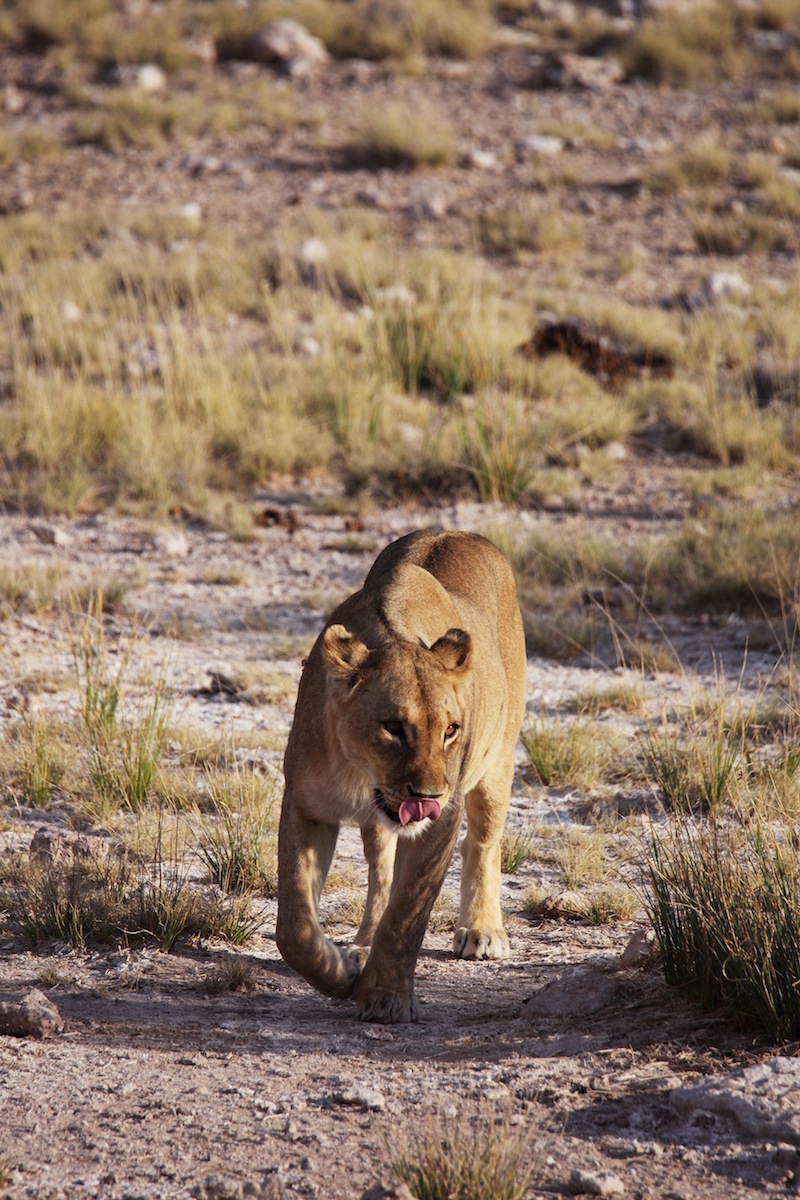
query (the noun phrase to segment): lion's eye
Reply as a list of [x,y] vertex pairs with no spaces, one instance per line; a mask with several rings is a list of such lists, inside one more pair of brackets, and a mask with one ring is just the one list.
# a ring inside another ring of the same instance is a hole
[[405,733],[402,721],[393,719],[383,722],[383,728],[393,737],[401,741],[405,741]]
[[455,723],[451,723],[445,730],[444,735],[446,741],[451,739],[455,736],[459,729],[459,725]]

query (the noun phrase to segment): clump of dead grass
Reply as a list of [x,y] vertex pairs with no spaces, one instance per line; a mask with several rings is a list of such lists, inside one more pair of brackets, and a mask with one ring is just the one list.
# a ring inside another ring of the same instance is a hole
[[490,1111],[480,1110],[458,1118],[433,1115],[410,1135],[394,1134],[386,1139],[386,1151],[392,1174],[405,1183],[419,1200],[448,1200],[455,1195],[464,1200],[522,1200],[536,1176],[538,1169],[538,1155],[535,1142],[535,1132],[524,1125],[511,1125],[508,1117],[498,1116]]
[[451,164],[457,156],[457,145],[454,132],[446,121],[429,112],[396,106],[367,114],[360,129],[345,147],[346,160],[354,165],[377,167],[433,167]]

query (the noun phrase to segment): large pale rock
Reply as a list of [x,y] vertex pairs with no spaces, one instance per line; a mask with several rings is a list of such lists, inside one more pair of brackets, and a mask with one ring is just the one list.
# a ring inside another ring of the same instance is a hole
[[311,35],[301,23],[289,18],[272,21],[249,39],[248,54],[253,61],[276,66],[293,76],[305,75],[318,66],[327,62],[330,56],[321,40]]
[[760,1139],[785,1141],[800,1145],[800,1058],[776,1057],[754,1066],[740,1069],[725,1075],[705,1077],[694,1083],[673,1090],[670,1094],[670,1105],[680,1116],[691,1118],[697,1113],[709,1113],[732,1121],[745,1136]]
[[532,71],[531,83],[533,87],[586,90],[594,92],[605,92],[623,79],[624,69],[621,63],[612,58],[595,58],[567,52],[531,56],[530,60]]
[[56,1006],[39,989],[33,989],[18,1003],[0,1003],[0,1034],[21,1037],[49,1038],[63,1030],[63,1021]]

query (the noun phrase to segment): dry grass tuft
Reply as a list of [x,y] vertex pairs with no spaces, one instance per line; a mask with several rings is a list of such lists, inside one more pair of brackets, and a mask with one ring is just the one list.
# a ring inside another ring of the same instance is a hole
[[534,1132],[523,1125],[511,1125],[508,1117],[499,1117],[486,1109],[455,1117],[432,1116],[411,1135],[392,1134],[386,1141],[386,1151],[392,1173],[409,1187],[418,1200],[449,1200],[456,1196],[463,1200],[523,1200],[538,1172],[538,1158]]
[[396,106],[367,114],[359,131],[345,147],[346,160],[354,165],[373,167],[432,167],[450,164],[455,161],[457,150],[455,135],[448,123],[433,113]]

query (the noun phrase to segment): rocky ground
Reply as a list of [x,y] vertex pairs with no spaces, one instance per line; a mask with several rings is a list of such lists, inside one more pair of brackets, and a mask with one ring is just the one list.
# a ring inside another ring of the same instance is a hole
[[[800,1182],[797,1061],[734,1031],[722,1014],[700,1012],[669,987],[648,955],[620,959],[642,920],[601,926],[555,919],[536,925],[522,915],[524,891],[531,882],[551,883],[547,866],[534,862],[503,885],[513,955],[509,962],[475,965],[452,960],[446,927],[430,930],[417,968],[422,1020],[410,1028],[359,1026],[352,1007],[317,996],[281,962],[272,937],[274,910],[266,903],[262,933],[245,952],[199,945],[168,955],[145,949],[74,951],[55,943],[32,950],[18,937],[0,940],[0,1002],[16,1002],[33,988],[44,989],[59,1011],[64,1030],[47,1039],[0,1037],[0,1194],[8,1197],[119,1200],[299,1195],[355,1200],[376,1181],[391,1181],[384,1145],[439,1112],[463,1119],[483,1104],[530,1133],[539,1171],[530,1198],[577,1192],[688,1200],[794,1193]],[[288,211],[369,204],[389,214],[397,235],[422,244],[472,248],[473,221],[488,203],[527,195],[543,163],[521,140],[553,121],[608,133],[601,146],[577,135],[550,149],[581,178],[564,202],[585,222],[584,260],[592,265],[592,287],[649,304],[696,292],[709,274],[732,263],[696,252],[681,196],[654,194],[640,182],[641,170],[720,126],[737,157],[768,146],[774,133],[756,121],[733,120],[768,86],[758,79],[688,92],[661,91],[635,81],[597,89],[534,88],[528,45],[511,41],[476,64],[430,63],[424,75],[425,100],[455,126],[463,153],[457,165],[432,172],[343,170],[340,149],[361,108],[414,98],[423,82],[369,64],[331,63],[321,72],[286,83],[309,123],[112,156],[88,145],[59,158],[8,164],[0,178],[2,210],[55,212],[76,196],[170,207],[198,203],[209,219],[261,233],[279,225]],[[0,514],[0,561],[10,564],[60,564],[69,578],[127,584],[123,610],[109,625],[109,637],[139,629],[137,655],[168,664],[179,720],[212,740],[231,730],[250,751],[247,762],[277,779],[301,660],[330,605],[359,584],[376,552],[392,538],[419,525],[484,529],[499,518],[519,522],[583,521],[627,535],[641,528],[666,528],[687,510],[674,474],[688,464],[642,448],[604,482],[585,487],[578,515],[501,513],[466,504],[366,512],[355,531],[346,517],[320,515],[320,481],[292,481],[254,498],[269,517],[248,544],[197,528],[166,538],[140,520],[94,514],[41,526],[27,517]],[[24,605],[0,624],[0,739],[26,711],[75,714],[73,631],[67,617],[26,611]],[[653,707],[709,684],[720,661],[734,680],[743,658],[744,636],[735,623],[716,631],[681,620],[671,631],[684,654],[685,673],[645,681]],[[0,83],[13,98],[15,125],[62,128],[69,114],[37,55],[0,54]],[[580,689],[614,679],[613,670],[529,661],[530,711],[566,702]],[[533,788],[520,763],[510,821],[519,829],[536,819],[572,823],[585,808],[585,796]],[[57,836],[69,828],[69,804],[40,812],[3,809],[5,851],[25,845],[40,824]],[[259,966],[255,991],[208,996],[202,983],[214,966],[234,952]],[[744,282],[787,278],[797,269],[793,255],[734,262]],[[213,674],[248,677],[261,691],[256,705],[210,689]],[[757,686],[775,664],[768,655],[748,657],[745,686]],[[648,796],[631,798],[639,823],[647,822]],[[339,849],[346,864],[358,860],[350,834]],[[560,267],[543,261],[541,279],[552,283]],[[444,891],[457,894],[457,864]]]
[[[591,1176],[574,1188],[615,1187],[633,1196],[700,1198],[778,1193],[794,1186],[796,1075],[743,1085],[742,1100],[678,1102],[681,1088],[772,1060],[776,1050],[734,1033],[721,1015],[702,1013],[669,988],[646,954],[624,967],[619,959],[641,921],[599,926],[552,919],[537,926],[521,914],[529,883],[554,884],[553,868],[535,861],[503,886],[513,954],[510,962],[478,965],[452,960],[446,926],[429,931],[417,971],[422,1020],[408,1029],[359,1026],[351,1004],[325,1001],[282,964],[274,944],[272,903],[265,907],[263,932],[245,952],[197,945],[169,955],[146,949],[74,951],[53,943],[32,952],[21,939],[5,938],[0,946],[0,1001],[17,1001],[33,987],[43,988],[58,1008],[65,1030],[47,1040],[0,1038],[3,1114],[0,1155],[11,1171],[5,1194],[22,1197],[159,1197],[299,1194],[348,1199],[390,1176],[383,1142],[424,1123],[431,1112],[465,1114],[487,1104],[532,1133],[540,1170],[531,1197],[565,1193],[575,1170]],[[248,545],[192,531],[168,543],[138,522],[113,518],[51,523],[62,546],[44,544],[40,522],[8,516],[0,521],[3,560],[65,563],[101,579],[137,572],[120,624],[149,632],[136,652],[156,660],[167,655],[182,722],[214,739],[232,728],[262,770],[278,773],[301,655],[322,618],[321,606],[358,585],[376,549],[405,529],[421,524],[479,528],[497,515],[469,505],[439,510],[393,510],[364,519],[362,552],[343,551],[344,518],[319,516],[296,493],[265,496],[267,505],[295,516],[293,533],[277,525]],[[0,709],[7,730],[25,704],[53,712],[75,711],[71,627],[66,618],[18,615],[0,626]],[[535,819],[568,823],[578,818],[586,798],[566,789],[533,789],[522,767],[514,789],[511,824],[522,828]],[[529,663],[529,704],[535,712],[615,674],[536,659]],[[255,706],[206,692],[211,670],[233,675],[247,664],[273,668],[281,686]],[[257,987],[249,993],[204,994],[204,978],[233,952],[258,965]],[[24,845],[39,826],[68,834],[69,804],[7,814],[6,846]],[[703,671],[645,681],[652,700],[710,680]],[[358,863],[356,839],[348,833],[338,851],[344,865]],[[444,891],[454,900],[459,876],[454,865]]]

